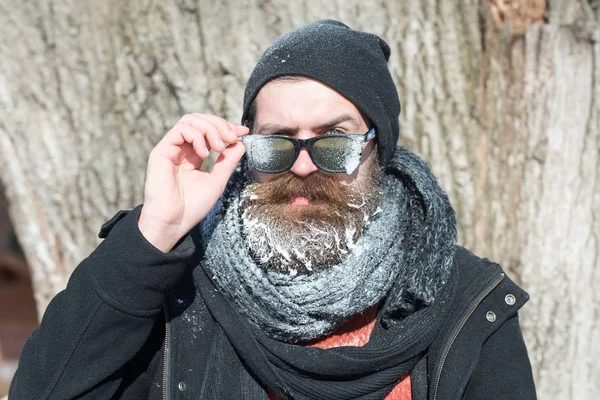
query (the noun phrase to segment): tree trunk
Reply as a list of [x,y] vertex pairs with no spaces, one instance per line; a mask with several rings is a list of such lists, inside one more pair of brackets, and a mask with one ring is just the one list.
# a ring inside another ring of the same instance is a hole
[[600,397],[600,346],[596,343],[600,329],[600,67],[600,0],[495,0],[298,1],[268,0],[91,1],[59,0],[41,2],[5,0],[0,5],[0,176],[6,186],[11,216],[31,269],[40,316],[51,297],[64,287],[71,271],[99,242],[94,236],[101,223],[117,211],[141,203],[144,169],[150,149],[183,113],[201,111],[239,120],[244,83],[261,53],[274,38],[293,27],[322,18],[338,18],[352,27],[383,35],[393,48],[390,64],[403,103],[401,141],[427,159],[450,196],[459,216],[461,244],[501,264],[533,297],[520,315],[541,399],[594,399]]

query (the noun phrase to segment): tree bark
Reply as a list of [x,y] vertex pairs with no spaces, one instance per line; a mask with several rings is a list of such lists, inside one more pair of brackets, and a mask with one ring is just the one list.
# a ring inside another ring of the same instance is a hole
[[423,156],[431,165],[459,214],[460,242],[478,254],[499,262],[532,295],[520,318],[530,352],[540,399],[594,399],[600,397],[600,347],[596,342],[600,331],[600,104],[600,2],[596,0],[423,0],[369,1],[197,0],[93,1],[57,0],[40,2],[5,0],[0,5],[0,176],[7,189],[11,216],[31,269],[40,316],[51,297],[64,287],[71,271],[99,242],[94,236],[101,224],[118,210],[141,203],[144,170],[149,150],[183,113],[201,111],[239,120],[244,84],[260,54],[275,37],[292,28],[322,18],[340,19],[352,27],[384,36],[392,47],[391,67],[403,105],[400,142]]

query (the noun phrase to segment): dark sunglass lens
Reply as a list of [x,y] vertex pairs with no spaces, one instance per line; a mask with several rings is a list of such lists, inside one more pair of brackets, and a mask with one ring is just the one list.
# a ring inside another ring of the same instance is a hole
[[362,147],[361,143],[346,137],[327,137],[325,136],[314,142],[312,152],[313,158],[318,167],[327,171],[331,172],[352,174],[360,162],[360,158]]
[[295,152],[294,146],[292,142],[283,138],[271,137],[260,137],[260,135],[253,135],[251,141],[246,144],[247,148],[248,160],[251,166],[259,171],[269,173],[279,172],[287,169],[293,164]]

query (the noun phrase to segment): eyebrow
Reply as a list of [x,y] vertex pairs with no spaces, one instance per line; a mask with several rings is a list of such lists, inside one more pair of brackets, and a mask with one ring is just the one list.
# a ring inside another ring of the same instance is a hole
[[[293,135],[297,133],[299,129],[296,127],[291,127],[274,123],[268,123],[261,126],[257,129],[256,133],[261,134],[271,134],[276,133],[289,136]],[[344,114],[337,117],[332,120],[322,124],[312,127],[312,130],[316,131],[320,131],[327,128],[330,128],[341,123],[351,121],[357,128],[359,124],[360,125],[359,121],[353,116],[349,114]]]

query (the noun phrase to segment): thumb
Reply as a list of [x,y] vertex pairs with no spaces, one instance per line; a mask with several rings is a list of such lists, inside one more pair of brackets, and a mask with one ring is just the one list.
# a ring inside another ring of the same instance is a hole
[[211,176],[224,185],[229,179],[231,175],[237,166],[246,149],[244,145],[241,141],[240,141],[228,146],[220,155],[214,164],[210,173]]

